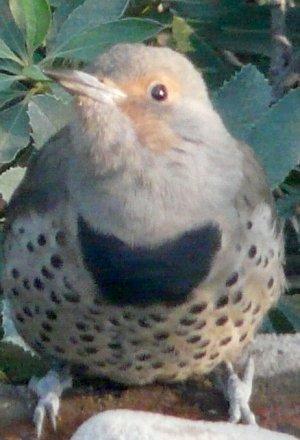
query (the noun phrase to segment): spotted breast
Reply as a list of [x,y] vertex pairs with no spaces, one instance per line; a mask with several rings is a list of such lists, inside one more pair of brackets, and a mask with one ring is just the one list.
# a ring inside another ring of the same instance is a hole
[[[222,245],[222,230],[217,223],[210,223],[152,248],[131,246],[115,237],[99,233],[72,209],[72,199],[67,191],[58,191],[58,195],[64,194],[63,204],[55,193],[46,196],[52,209],[41,209],[43,186],[32,188],[31,197],[20,214],[14,207],[28,190],[27,186],[33,182],[31,177],[13,197],[8,214],[7,238],[5,245],[6,266],[3,281],[5,292],[11,304],[12,316],[18,330],[30,346],[42,356],[59,359],[84,369],[87,374],[108,377],[127,384],[144,384],[157,380],[172,381],[211,371],[221,361],[232,360],[251,339],[263,316],[277,299],[284,284],[282,269],[282,241],[274,220],[271,208],[266,204],[260,204],[243,219],[242,234],[229,244],[236,265],[227,265],[216,275],[212,274],[212,264],[227,257]],[[59,148],[59,137],[54,144]]]

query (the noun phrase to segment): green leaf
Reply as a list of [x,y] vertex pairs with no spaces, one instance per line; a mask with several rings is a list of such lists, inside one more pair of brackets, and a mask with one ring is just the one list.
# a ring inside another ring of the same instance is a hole
[[18,63],[20,63],[20,60],[14,53],[6,44],[1,38],[0,40],[0,58],[3,59],[10,59]]
[[67,1],[61,1],[58,6],[54,12],[52,19],[52,24],[47,36],[47,48],[51,48],[62,25],[66,21],[68,17],[74,9],[81,5],[85,0],[69,0]]
[[217,2],[212,2],[208,0],[193,2],[178,1],[174,2],[174,7],[175,11],[186,18],[193,19],[192,25],[197,31],[200,37],[204,38],[206,42],[216,48],[230,50],[236,53],[256,53],[270,56],[271,45],[270,30],[270,8],[247,4],[238,0],[220,0]]
[[101,24],[116,20],[122,16],[128,4],[128,0],[109,0],[111,1],[103,0],[86,0],[84,3],[72,11],[66,20],[62,25],[58,34],[55,40],[55,47],[57,47],[64,43],[65,43],[75,36],[88,29],[90,29]]
[[296,295],[284,295],[280,300],[278,306],[278,308],[284,315],[289,321],[293,327],[293,331],[298,332],[300,332],[300,298],[299,294],[294,294]]
[[0,342],[0,363],[1,373],[5,376],[3,377],[8,377],[10,382],[15,384],[26,383],[34,376],[40,377],[47,373],[47,369],[41,365],[41,359],[26,352],[20,347],[12,343]]
[[273,188],[279,185],[293,168],[300,162],[300,113],[299,109],[300,103],[300,89],[296,89],[291,91],[281,100],[272,107],[249,132],[246,137],[246,141],[252,146],[259,158],[267,173],[270,184]]
[[209,0],[203,0],[199,1],[191,0],[177,0],[170,2],[176,13],[182,16],[191,18],[203,21],[214,20],[219,17],[225,14],[229,10],[231,10],[234,5],[237,6],[236,2],[227,1],[227,8],[224,4],[225,2],[223,1],[216,3]]
[[274,309],[269,310],[269,317],[271,321],[273,327],[276,333],[295,333],[295,329],[291,320],[278,308]]
[[22,69],[22,65],[18,64],[15,62],[11,60],[7,59],[2,59],[0,63],[0,71],[12,73],[17,75],[21,73]]
[[45,362],[37,357],[35,353],[31,349],[19,335],[11,318],[10,303],[6,300],[2,300],[2,318],[4,334],[4,337],[0,345],[0,367],[1,371],[5,372],[11,381],[17,382],[22,381],[28,381],[29,378],[36,374],[44,374],[47,367]]
[[54,96],[57,100],[61,101],[66,104],[69,105],[73,98],[71,94],[70,94],[60,85],[57,83],[53,82],[49,84],[49,85]]
[[198,33],[212,45],[220,50],[228,50],[238,54],[260,54],[269,57],[272,49],[271,39],[269,37],[269,29],[254,32],[243,29],[239,30],[233,28],[224,29],[219,32],[212,32],[208,36],[204,28]]
[[32,128],[32,136],[35,142],[35,147],[39,148],[62,128],[68,123],[69,123],[73,116],[71,101],[73,99],[69,94],[69,100],[63,100],[58,99],[52,95],[36,95],[30,100],[28,108],[28,113],[30,120],[30,124]]
[[11,161],[19,150],[27,145],[29,141],[29,120],[25,106],[21,104],[18,104],[10,108],[1,112],[0,117],[0,162],[7,162]]
[[48,369],[47,362],[28,351],[24,351],[24,341],[21,347],[21,338],[16,335],[15,337],[10,337],[7,342],[0,342],[0,370],[8,377],[10,382],[15,383],[26,383],[34,376],[40,377],[46,374]]
[[9,0],[9,3],[12,14],[17,24],[26,36],[26,42],[29,53],[32,54],[34,50],[42,44],[44,40],[51,22],[51,13],[49,4],[47,0]]
[[24,176],[26,169],[27,168],[15,167],[11,168],[5,172],[0,175],[0,192],[2,195],[3,199],[7,202],[9,201],[11,196],[21,181]]
[[49,79],[48,77],[44,75],[42,71],[38,65],[30,65],[32,66],[25,67],[22,71],[23,75],[27,77],[36,81],[49,81]]
[[0,0],[0,37],[11,50],[19,55],[21,59],[25,59],[28,57],[26,56],[25,41],[23,35],[19,29],[14,21],[9,8],[7,0]]
[[53,53],[49,54],[48,58],[59,58],[63,57],[85,61],[90,61],[109,47],[115,44],[123,42],[140,42],[155,36],[163,28],[160,23],[151,20],[134,18],[129,18],[103,24],[83,32],[59,47],[57,47]]
[[259,72],[255,66],[248,65],[243,68],[232,78],[221,87],[214,95],[214,103],[217,110],[220,114],[228,130],[235,136],[241,139],[245,139],[247,133],[253,125],[265,112],[269,110],[269,105],[271,101],[271,88],[263,74]]
[[278,212],[281,217],[288,218],[289,218],[296,213],[295,212],[296,206],[300,206],[300,185],[294,186],[286,185],[286,186],[288,193],[286,193],[283,197],[276,200],[276,204]]
[[[20,98],[23,94],[24,96],[25,92],[20,90],[13,89],[9,89],[0,92],[0,108],[7,104],[9,102],[17,98]],[[1,117],[1,112],[0,114],[0,119]]]
[[262,333],[274,333],[275,331],[274,326],[273,328],[272,323],[268,315],[267,314],[264,318],[262,323],[259,328],[259,332]]
[[172,28],[172,33],[176,46],[176,47],[180,52],[185,53],[193,50],[193,47],[191,43],[190,38],[193,33],[193,30],[187,23],[183,18],[176,16],[173,17]]
[[20,78],[14,75],[9,75],[2,73],[0,73],[0,92],[5,90],[9,89],[12,84],[16,81]]

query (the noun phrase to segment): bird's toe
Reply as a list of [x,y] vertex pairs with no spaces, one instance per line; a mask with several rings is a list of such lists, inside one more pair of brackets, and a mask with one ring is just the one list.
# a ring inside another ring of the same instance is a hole
[[54,430],[56,430],[57,424],[57,418],[60,406],[60,397],[64,390],[72,386],[72,379],[65,371],[61,372],[58,372],[54,370],[50,370],[45,377],[39,379],[35,377],[32,378],[29,383],[29,389],[36,394],[38,398],[38,402],[34,412],[33,419],[36,429],[37,438],[40,438],[42,433],[45,419],[45,415],[47,415]]

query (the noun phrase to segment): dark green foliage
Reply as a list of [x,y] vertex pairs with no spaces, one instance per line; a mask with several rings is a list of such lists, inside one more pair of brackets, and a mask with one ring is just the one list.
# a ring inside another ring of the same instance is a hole
[[[123,17],[129,0],[114,0],[110,2],[103,0],[95,2],[91,0],[71,0],[67,2],[56,2],[50,6],[47,0],[0,0],[0,113],[1,117],[0,128],[0,162],[11,162],[19,150],[29,144],[30,133],[37,149],[68,120],[60,117],[64,112],[60,112],[64,105],[69,104],[71,98],[52,85],[47,77],[42,72],[42,68],[51,66],[54,62],[57,65],[90,61],[110,46],[119,42],[140,42],[154,37],[164,26],[160,23],[149,18]],[[55,101],[59,107],[55,111]],[[41,119],[46,124],[41,126]]]

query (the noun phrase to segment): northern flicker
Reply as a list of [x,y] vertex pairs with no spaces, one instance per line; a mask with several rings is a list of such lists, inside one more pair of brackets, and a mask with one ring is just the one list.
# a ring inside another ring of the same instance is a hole
[[8,207],[3,284],[17,329],[29,345],[41,356],[84,367],[86,374],[106,377],[125,384],[145,384],[157,381],[182,381],[191,376],[209,372],[222,362],[233,362],[250,340],[268,309],[276,302],[284,286],[282,237],[265,175],[249,147],[231,136],[211,102],[202,76],[185,57],[167,48],[147,47],[141,44],[115,46],[99,58],[87,71],[53,71],[48,74],[75,96],[76,115],[72,123],[55,136],[33,157],[23,180],[13,196]]

